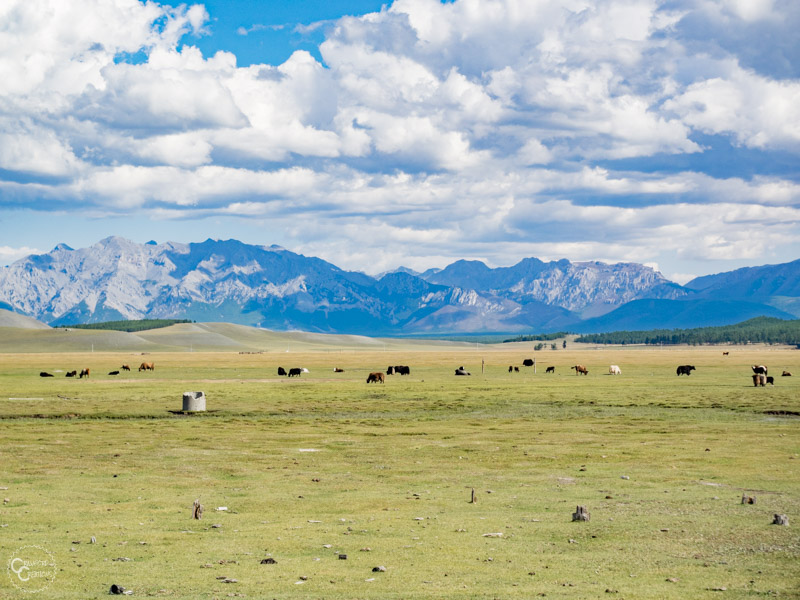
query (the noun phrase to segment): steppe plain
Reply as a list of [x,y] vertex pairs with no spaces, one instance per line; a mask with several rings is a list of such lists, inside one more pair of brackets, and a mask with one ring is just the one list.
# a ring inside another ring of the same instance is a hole
[[[125,587],[136,597],[177,598],[721,598],[800,598],[800,350],[781,346],[680,347],[666,348],[583,346],[568,341],[567,349],[533,351],[533,343],[489,344],[406,341],[259,331],[234,326],[190,324],[139,334],[0,328],[0,554],[6,573],[0,577],[0,598],[34,597],[16,583],[7,562],[24,546],[45,547],[58,567],[54,578],[36,598],[106,598],[113,583]],[[205,391],[209,411],[193,415],[179,414],[184,391]],[[367,374],[397,364],[411,366],[410,376],[388,376],[385,384],[365,384]],[[750,376],[752,364],[767,364],[776,385],[754,389]],[[308,368],[300,378],[277,377],[277,366]],[[538,365],[509,374],[507,367],[535,357]],[[587,507],[591,521],[571,521],[577,505]],[[675,376],[680,363],[697,366],[691,377]],[[192,519],[192,503],[198,498],[205,508],[201,520]],[[90,378],[69,379],[65,372],[91,368]],[[789,526],[772,525],[774,514],[788,515]],[[155,362],[155,372],[137,372],[139,362]],[[586,364],[589,375],[576,376],[570,365]],[[454,369],[463,365],[473,375],[455,378]],[[621,366],[621,376],[607,375],[610,364]],[[756,504],[741,504],[742,495],[756,497]],[[110,376],[125,363],[134,370]]]

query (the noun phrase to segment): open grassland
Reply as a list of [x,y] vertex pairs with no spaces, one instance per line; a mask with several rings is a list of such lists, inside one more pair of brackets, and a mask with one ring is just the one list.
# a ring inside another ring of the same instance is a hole
[[[800,396],[800,351],[772,347],[718,348],[631,349],[586,347],[536,353],[537,369],[506,370],[533,355],[530,344],[425,346],[376,343],[375,349],[326,347],[304,352],[155,352],[145,355],[123,352],[0,354],[0,488],[0,565],[25,545],[49,549],[59,567],[55,580],[38,598],[104,598],[113,582],[133,590],[136,596],[172,598],[516,598],[800,598]],[[178,415],[183,391],[206,391],[209,412],[197,415]],[[365,384],[367,374],[395,364],[411,365],[411,376],[388,376],[385,384]],[[751,364],[768,364],[775,387],[753,388]],[[32,597],[14,588],[8,573],[0,575],[0,598]],[[300,378],[278,378],[277,366],[309,368]],[[587,506],[590,522],[570,522],[576,505]],[[198,497],[206,509],[201,521],[191,519],[191,504]],[[63,372],[91,368],[89,379],[66,379]],[[676,377],[679,363],[698,367],[690,377]],[[774,513],[789,515],[789,527],[771,525]],[[589,367],[589,376],[576,376],[569,366],[579,363]],[[141,360],[156,363],[154,372],[137,372]],[[453,370],[463,364],[471,377],[454,377]],[[607,375],[609,364],[619,364],[622,376]],[[742,494],[757,497],[757,504],[741,505]],[[134,371],[108,376],[126,362]],[[474,487],[478,503],[468,503]]]

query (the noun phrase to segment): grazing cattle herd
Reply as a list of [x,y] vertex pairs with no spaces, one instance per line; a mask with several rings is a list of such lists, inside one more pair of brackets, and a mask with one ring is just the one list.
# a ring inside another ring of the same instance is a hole
[[[754,387],[764,387],[768,385],[774,385],[774,377],[768,375],[768,367],[764,365],[751,365],[752,379]],[[294,367],[287,370],[282,367],[278,367],[277,372],[278,376],[300,377],[302,373],[309,373],[309,369],[302,367]],[[407,365],[390,365],[386,370],[386,375],[410,375],[412,369]],[[91,369],[87,367],[80,370],[72,370],[65,373],[66,378],[89,378]],[[377,371],[368,373],[366,383],[385,383],[385,376],[383,372]],[[676,374],[690,376],[692,371],[696,370],[695,365],[679,365],[676,370]],[[578,364],[570,367],[578,375],[588,375],[589,371],[585,365]],[[141,362],[138,371],[154,371],[154,362]],[[612,364],[608,368],[608,375],[622,375],[619,365]],[[470,376],[471,374],[463,365],[455,369],[455,376]],[[522,366],[535,366],[535,360],[526,358],[522,362]],[[39,376],[43,378],[51,378],[55,376],[47,371],[40,371]],[[508,373],[520,372],[519,366],[509,365]],[[545,374],[555,374],[555,366],[551,365],[545,369]],[[121,371],[131,371],[131,367],[127,363],[120,366]],[[335,366],[332,370],[336,373],[345,373],[344,369]],[[113,370],[107,373],[110,376],[120,375],[120,370]],[[783,370],[780,376],[785,377],[793,376],[791,372]],[[56,373],[63,372],[56,369]]]

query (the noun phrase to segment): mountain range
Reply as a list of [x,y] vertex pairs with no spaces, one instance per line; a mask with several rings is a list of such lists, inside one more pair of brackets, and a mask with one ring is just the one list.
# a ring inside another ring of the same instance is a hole
[[479,333],[529,333],[565,330],[581,332],[725,325],[762,315],[788,319],[800,317],[800,261],[749,268],[698,278],[681,287],[650,267],[634,263],[571,262],[566,260],[547,262],[529,257],[510,267],[491,268],[479,261],[457,261],[442,269],[432,269],[420,274],[404,267],[377,277],[342,269],[319,258],[303,256],[280,247],[249,245],[236,240],[209,240],[199,243],[137,243],[111,236],[87,248],[73,249],[61,243],[48,253],[28,256],[0,270],[0,307],[54,325],[148,318],[179,318],[205,322],[220,321],[271,329],[370,335],[433,335]]

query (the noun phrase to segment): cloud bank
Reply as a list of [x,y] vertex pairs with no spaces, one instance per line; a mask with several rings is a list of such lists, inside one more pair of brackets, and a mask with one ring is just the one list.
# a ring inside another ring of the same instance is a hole
[[[199,4],[175,8],[136,0],[9,0],[0,9],[0,209],[84,214],[96,219],[136,214],[183,223],[222,216],[263,223],[265,244],[276,230],[297,250],[322,256],[344,267],[375,272],[396,266],[399,255],[408,266],[423,268],[462,257],[509,265],[523,256],[660,263],[685,273],[698,268],[697,260],[788,260],[796,257],[800,228],[800,72],[800,9],[794,0],[455,0],[397,0],[379,12],[328,23],[320,61],[299,50],[282,64],[238,66],[235,55],[222,51],[206,57],[192,44],[193,36],[213,34],[207,9]],[[750,172],[725,167],[730,158],[758,157]],[[758,168],[775,156],[790,157],[787,168]]]

